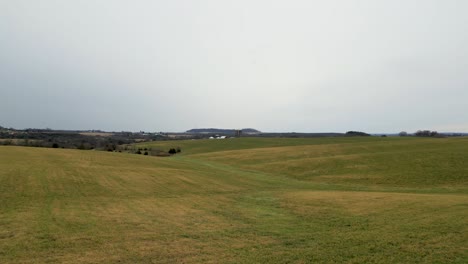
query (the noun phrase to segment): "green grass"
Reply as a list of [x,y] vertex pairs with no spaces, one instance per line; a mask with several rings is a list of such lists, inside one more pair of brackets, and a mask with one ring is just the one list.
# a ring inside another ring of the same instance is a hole
[[[149,147],[164,150],[168,150],[175,147],[181,147],[183,155],[206,153],[233,150],[242,150],[258,148],[265,148],[289,146],[316,145],[333,144],[341,144],[357,142],[373,142],[380,141],[380,138],[372,137],[363,137],[359,138],[355,137],[328,137],[324,138],[239,138],[217,139],[182,140],[178,140],[158,141],[136,144],[141,147]],[[396,140],[404,140],[407,138],[387,138],[391,141]]]
[[165,158],[122,153],[17,147],[0,147],[0,263],[41,263],[48,262],[77,263],[314,263],[468,263],[467,245],[468,193],[468,138],[432,139],[408,138],[371,138],[258,139],[248,138],[154,142],[144,145],[163,149],[180,146],[183,153]]

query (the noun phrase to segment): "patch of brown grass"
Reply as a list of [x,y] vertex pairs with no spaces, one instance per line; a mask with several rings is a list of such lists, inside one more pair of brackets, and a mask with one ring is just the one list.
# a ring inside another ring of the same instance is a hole
[[460,204],[466,204],[468,199],[465,195],[431,194],[390,193],[378,192],[357,192],[335,191],[305,191],[303,192],[294,192],[288,193],[283,196],[284,201],[283,205],[302,215],[311,215],[316,209],[331,208],[334,210],[340,210],[349,213],[362,215],[366,215],[384,212],[395,212],[403,210],[406,208],[411,211],[417,208],[422,208],[426,210],[441,208],[446,208],[455,207]]

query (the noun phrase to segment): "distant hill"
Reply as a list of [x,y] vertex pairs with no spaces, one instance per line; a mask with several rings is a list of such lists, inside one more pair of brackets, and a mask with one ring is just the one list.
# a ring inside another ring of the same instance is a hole
[[[200,134],[235,134],[236,129],[227,129],[209,128],[200,128],[196,129],[191,129],[187,131],[185,132],[187,133]],[[243,128],[245,129],[241,129],[241,130],[243,134],[258,134],[262,132],[252,128]]]

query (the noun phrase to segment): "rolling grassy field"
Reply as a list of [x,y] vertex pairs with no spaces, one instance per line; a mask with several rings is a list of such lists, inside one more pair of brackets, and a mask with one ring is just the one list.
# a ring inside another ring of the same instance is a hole
[[313,263],[468,263],[468,138],[431,139],[413,138],[366,138],[269,139],[243,138],[220,140],[196,140],[143,143],[138,146],[165,149],[181,147],[182,153],[166,158],[123,153],[0,146],[0,263],[42,263],[46,262],[77,263]]

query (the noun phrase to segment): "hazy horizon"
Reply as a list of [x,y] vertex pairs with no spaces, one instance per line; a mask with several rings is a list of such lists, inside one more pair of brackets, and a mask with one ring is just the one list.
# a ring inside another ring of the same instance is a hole
[[442,132],[468,132],[468,2],[460,0],[330,1],[219,1],[212,0],[190,1],[25,1],[0,1],[0,126],[18,128],[45,128],[75,130],[134,131],[162,131],[181,132],[194,128],[253,128],[266,132],[343,132],[354,130],[372,133],[397,133],[401,131],[434,130]]
[[[249,129],[255,129],[263,133],[318,133],[316,134],[325,133],[345,133],[350,131],[354,131],[363,132],[373,135],[387,134],[388,135],[396,135],[402,132],[406,132],[409,134],[413,134],[418,131],[423,131],[425,130],[434,131],[430,129],[420,129],[413,131],[408,131],[404,130],[400,131],[386,131],[374,132],[359,130],[333,131],[292,131],[288,130],[280,131],[264,131],[251,127],[231,128],[233,127],[208,127],[192,128],[181,131],[157,130],[144,130],[135,128],[128,130],[115,130],[93,129],[73,129],[55,128],[47,127],[43,128],[35,127],[28,127],[20,128],[4,126],[0,125],[5,128],[10,129],[12,128],[20,130],[31,129],[47,129],[59,131],[98,131],[114,133],[121,132],[130,132],[137,133],[135,132],[156,133],[160,132],[169,133],[184,133],[190,130],[195,129],[218,129],[222,130]],[[464,134],[468,133],[468,132],[464,131],[450,131],[446,130],[444,131],[436,131],[439,133],[459,133]]]

